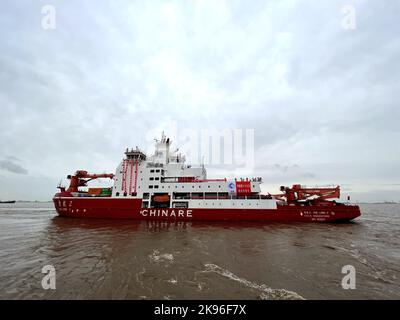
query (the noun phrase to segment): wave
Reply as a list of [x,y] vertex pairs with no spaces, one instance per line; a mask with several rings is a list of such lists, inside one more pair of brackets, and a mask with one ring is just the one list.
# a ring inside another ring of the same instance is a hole
[[264,300],[276,299],[289,300],[305,300],[303,297],[295,292],[284,289],[275,289],[271,288],[264,284],[259,285],[259,284],[250,281],[246,279],[242,278],[223,268],[217,265],[213,264],[205,264],[206,270],[203,272],[213,272],[221,275],[232,280],[240,283],[247,287],[260,291],[261,291],[260,298]]
[[174,261],[174,258],[172,254],[168,253],[160,254],[159,250],[154,250],[153,252],[149,257],[152,262],[170,262],[170,263]]

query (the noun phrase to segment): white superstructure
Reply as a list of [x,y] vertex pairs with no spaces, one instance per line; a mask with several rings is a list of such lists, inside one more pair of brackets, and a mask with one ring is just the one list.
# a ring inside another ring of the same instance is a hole
[[127,149],[125,153],[126,157],[121,162],[116,170],[112,193],[112,197],[127,197],[143,199],[142,208],[161,208],[165,207],[188,208],[239,208],[272,209],[276,208],[276,201],[260,196],[260,190],[261,178],[242,179],[231,181],[224,179],[207,179],[206,169],[202,166],[195,167],[185,164],[185,157],[180,153],[170,151],[171,140],[163,134],[160,140],[156,140],[154,154],[148,157],[138,148],[134,149]]

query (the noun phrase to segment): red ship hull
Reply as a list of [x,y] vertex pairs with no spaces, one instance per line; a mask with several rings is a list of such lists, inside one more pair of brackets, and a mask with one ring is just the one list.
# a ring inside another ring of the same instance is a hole
[[143,200],[135,198],[122,198],[100,197],[93,198],[73,197],[64,196],[57,194],[53,199],[57,213],[61,216],[66,217],[117,219],[151,220],[182,221],[263,221],[292,222],[334,222],[349,221],[360,216],[360,210],[358,206],[354,205],[305,206],[295,205],[278,205],[276,209],[230,209],[187,208],[183,209],[177,208],[141,208]]

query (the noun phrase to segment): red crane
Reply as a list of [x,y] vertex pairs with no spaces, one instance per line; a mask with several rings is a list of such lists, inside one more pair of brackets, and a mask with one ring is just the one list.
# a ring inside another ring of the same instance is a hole
[[82,170],[78,170],[74,175],[68,175],[67,178],[71,180],[67,192],[78,192],[78,188],[81,187],[87,186],[87,183],[92,180],[100,178],[108,178],[113,179],[114,175],[115,174],[90,174],[86,171]]
[[284,193],[281,194],[273,195],[273,197],[279,200],[285,201],[291,204],[313,204],[311,205],[319,204],[334,205],[337,203],[334,201],[326,201],[329,199],[340,198],[340,186],[332,187],[306,187],[299,184],[295,184],[291,188],[283,186],[279,189]]

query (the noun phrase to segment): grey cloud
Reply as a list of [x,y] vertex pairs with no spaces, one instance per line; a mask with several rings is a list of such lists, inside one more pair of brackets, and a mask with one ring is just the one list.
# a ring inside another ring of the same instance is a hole
[[[347,31],[340,26],[342,1],[255,1],[250,4],[243,1],[203,1],[199,3],[170,1],[98,3],[76,1],[52,1],[57,13],[57,30],[46,31],[41,28],[41,3],[12,0],[5,0],[0,13],[0,91],[1,118],[0,149],[4,155],[13,155],[0,161],[2,169],[27,174],[18,176],[26,184],[31,177],[47,175],[52,182],[79,168],[95,171],[113,171],[125,148],[137,145],[146,149],[149,142],[145,134],[159,126],[168,134],[173,122],[181,129],[240,128],[254,128],[256,161],[255,176],[264,175],[266,180],[289,185],[293,182],[334,183],[352,183],[352,189],[356,191],[371,181],[376,184],[395,184],[399,182],[400,130],[397,123],[400,116],[398,81],[400,77],[398,22],[399,3],[391,0],[356,2],[357,30]],[[29,176],[23,167],[18,159],[29,160]],[[42,197],[51,199],[51,188],[46,187]]]
[[20,161],[22,160],[18,158],[13,156],[6,156],[5,159],[11,161]]
[[306,172],[300,175],[303,177],[306,178],[314,178],[317,176],[313,173],[309,172]]
[[2,169],[13,173],[22,174],[28,174],[28,173],[27,169],[26,169],[20,165],[10,160],[4,159],[6,160],[0,160],[0,169]]

